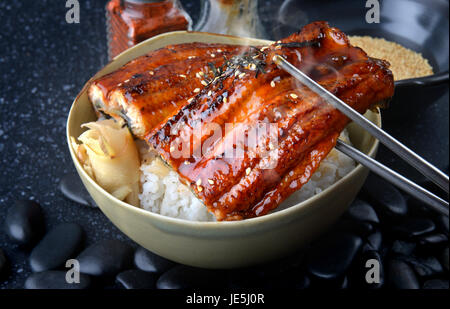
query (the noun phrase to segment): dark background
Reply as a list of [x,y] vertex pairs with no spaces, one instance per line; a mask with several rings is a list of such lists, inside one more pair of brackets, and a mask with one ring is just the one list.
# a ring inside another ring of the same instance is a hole
[[[65,20],[66,9],[64,0],[0,1],[0,174],[0,225],[2,225],[7,209],[18,199],[33,199],[41,204],[45,212],[47,228],[59,222],[77,222],[87,231],[87,244],[103,239],[119,239],[135,244],[110,223],[108,219],[98,210],[81,206],[64,198],[58,189],[58,184],[64,175],[75,170],[67,148],[65,132],[66,119],[72,102],[86,81],[107,63],[105,16],[104,8],[106,0],[80,0],[80,24],[67,24]],[[439,99],[423,103],[427,106],[418,117],[397,118],[393,121],[385,123],[385,127],[395,136],[448,173],[449,140],[448,129],[448,91]],[[282,0],[260,1],[260,13],[268,38],[277,39],[293,31],[292,23],[299,27],[321,13],[317,10],[308,15],[298,15],[292,20],[285,16],[280,24],[280,15],[275,13]],[[0,233],[0,248],[4,249],[12,264],[12,275],[5,281],[0,283],[0,288],[21,288],[30,272],[26,252],[11,244],[2,229]],[[420,180],[419,176],[407,168],[388,152],[382,149],[378,159],[393,167],[399,167],[415,180]],[[195,21],[199,12],[199,1],[184,0],[183,4]],[[365,10],[363,1],[355,1],[354,5],[361,11],[361,20]],[[336,25],[346,31],[344,23],[338,21]]]

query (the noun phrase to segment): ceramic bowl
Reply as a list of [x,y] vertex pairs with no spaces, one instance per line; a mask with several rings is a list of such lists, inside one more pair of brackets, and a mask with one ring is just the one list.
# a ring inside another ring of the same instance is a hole
[[[95,120],[96,116],[87,95],[88,82],[74,101],[69,114],[67,124],[67,141],[74,164],[84,185],[101,210],[121,231],[140,245],[157,254],[179,263],[204,268],[235,268],[257,264],[285,256],[299,249],[325,231],[339,218],[356,196],[367,176],[368,170],[359,165],[353,171],[326,190],[303,202],[286,209],[265,216],[234,222],[192,222],[163,216],[130,205],[115,198],[99,186],[83,169],[76,157],[70,143],[69,136],[77,137],[82,133],[81,124]],[[152,38],[126,51],[117,57],[92,78],[95,79],[117,69],[134,58],[170,44],[193,42],[208,42],[213,43],[262,45],[269,42],[267,41],[193,32],[172,32]],[[367,133],[351,123],[348,128],[353,145],[370,156],[374,157],[379,143]],[[379,114],[368,112],[365,116],[378,125],[381,125],[381,118]]]

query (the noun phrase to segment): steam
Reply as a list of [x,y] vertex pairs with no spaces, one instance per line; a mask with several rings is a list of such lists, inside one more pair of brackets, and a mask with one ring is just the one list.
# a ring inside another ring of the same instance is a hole
[[204,2],[206,7],[196,30],[204,32],[208,32],[231,35],[243,37],[258,38],[265,38],[265,32],[261,24],[258,14],[258,0],[234,0],[230,1],[216,0],[209,0]]

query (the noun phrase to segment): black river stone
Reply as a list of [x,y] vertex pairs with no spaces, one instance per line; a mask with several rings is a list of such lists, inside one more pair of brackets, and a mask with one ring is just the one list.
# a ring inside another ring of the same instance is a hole
[[434,231],[435,227],[434,223],[431,219],[425,218],[406,218],[401,222],[393,226],[392,230],[394,234],[398,235],[399,237],[410,238],[420,236],[430,232]]
[[388,262],[388,266],[387,277],[389,287],[397,289],[419,289],[420,287],[418,280],[415,274],[413,269],[405,262],[397,259],[393,259]]
[[60,190],[65,197],[79,204],[90,207],[97,207],[95,201],[93,200],[84,186],[78,174],[76,173],[70,173],[63,176],[59,185]]
[[418,244],[426,250],[428,249],[429,250],[433,248],[441,248],[448,244],[448,236],[444,234],[440,233],[432,233],[434,234],[425,235],[418,238]]
[[366,202],[357,198],[353,201],[348,210],[346,214],[348,216],[356,220],[361,221],[373,223],[377,224],[378,222],[379,224],[379,219],[374,209]]
[[416,247],[416,243],[412,242],[404,241],[400,240],[396,240],[393,242],[392,249],[391,247],[392,252],[403,255],[408,255],[412,254]]
[[154,289],[156,286],[156,282],[158,278],[158,274],[146,272],[138,269],[132,269],[119,273],[116,277],[116,281],[120,283],[124,288],[129,289]]
[[375,231],[375,232],[369,235],[366,240],[367,240],[367,243],[364,245],[365,251],[368,250],[373,250],[378,251],[380,250],[382,246],[382,242],[383,238],[382,233],[379,231]]
[[435,220],[439,229],[444,233],[447,234],[449,233],[449,217],[448,217],[441,215],[435,219]]
[[363,191],[370,199],[373,203],[373,206],[384,214],[388,216],[403,216],[407,214],[408,210],[406,200],[404,197],[394,186],[378,177],[370,175],[367,180],[363,187]]
[[79,283],[74,282],[69,284],[66,279],[66,271],[59,271],[51,270],[32,274],[25,280],[25,288],[28,289],[84,289],[89,288],[91,284],[91,280],[89,276],[83,274],[79,274]]
[[13,241],[24,246],[30,246],[36,243],[42,236],[45,230],[45,226],[44,215],[40,205],[36,201],[23,200],[19,200],[8,210],[5,221],[5,226],[6,232]]
[[175,263],[156,254],[140,246],[136,251],[134,255],[134,262],[137,268],[147,272],[162,273],[175,266]]
[[449,282],[448,280],[432,279],[434,280],[429,280],[424,283],[423,288],[424,289],[443,289],[448,290],[449,288]]
[[0,247],[0,278],[4,277],[5,273],[6,274],[8,267],[8,260],[3,250]]
[[417,257],[413,255],[403,256],[400,258],[405,261],[413,267],[418,275],[423,277],[427,277],[442,273],[443,272],[443,268],[438,259],[432,256],[426,257]]
[[343,275],[351,264],[355,256],[363,243],[360,237],[346,233],[338,232],[329,234],[314,244],[308,253],[307,262],[307,271],[315,277],[321,279],[337,279]]
[[449,247],[445,248],[441,256],[441,262],[444,268],[448,271],[449,271]]
[[374,231],[374,228],[372,224],[368,222],[353,220],[355,219],[346,218],[342,218],[335,226],[335,230],[343,232],[346,232],[350,234],[354,234],[358,235],[362,237],[366,237]]
[[175,289],[198,288],[216,288],[225,287],[228,283],[227,277],[225,272],[198,268],[182,265],[177,265],[160,276],[156,285],[158,289]]
[[134,251],[131,246],[123,242],[116,240],[104,240],[90,246],[80,253],[76,259],[80,262],[80,271],[83,273],[94,276],[98,276],[111,277],[124,270],[132,268],[133,264],[133,255]]
[[64,267],[67,260],[75,257],[81,248],[84,238],[84,231],[77,223],[64,223],[57,226],[47,233],[32,251],[30,257],[30,265],[33,272],[39,272]]

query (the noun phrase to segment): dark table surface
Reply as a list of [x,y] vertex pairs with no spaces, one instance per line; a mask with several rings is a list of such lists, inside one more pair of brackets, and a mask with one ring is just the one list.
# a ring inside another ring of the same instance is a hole
[[[122,233],[97,209],[84,207],[68,200],[58,191],[58,184],[64,175],[75,170],[68,151],[65,134],[66,119],[71,103],[86,81],[107,63],[104,0],[81,0],[80,24],[67,24],[65,20],[66,9],[64,1],[0,1],[0,19],[2,23],[0,35],[0,224],[4,220],[7,209],[18,199],[34,199],[42,205],[48,228],[60,222],[77,222],[86,230],[88,244],[103,239],[119,239],[136,245]],[[443,97],[431,104],[425,113],[406,126],[399,124],[386,124],[394,135],[442,169],[448,170],[449,144],[448,125],[448,91]],[[6,281],[0,283],[0,288],[22,288],[25,280],[30,273],[26,252],[11,244],[3,230],[0,234],[0,248],[4,249],[12,264],[12,273]],[[278,1],[264,1],[261,13],[266,28],[272,21],[270,15],[271,8],[277,5]],[[391,166],[399,166],[399,161],[387,152],[381,151],[379,159]],[[198,15],[198,1],[182,1],[195,20]],[[275,38],[275,34],[269,32],[269,38]]]

